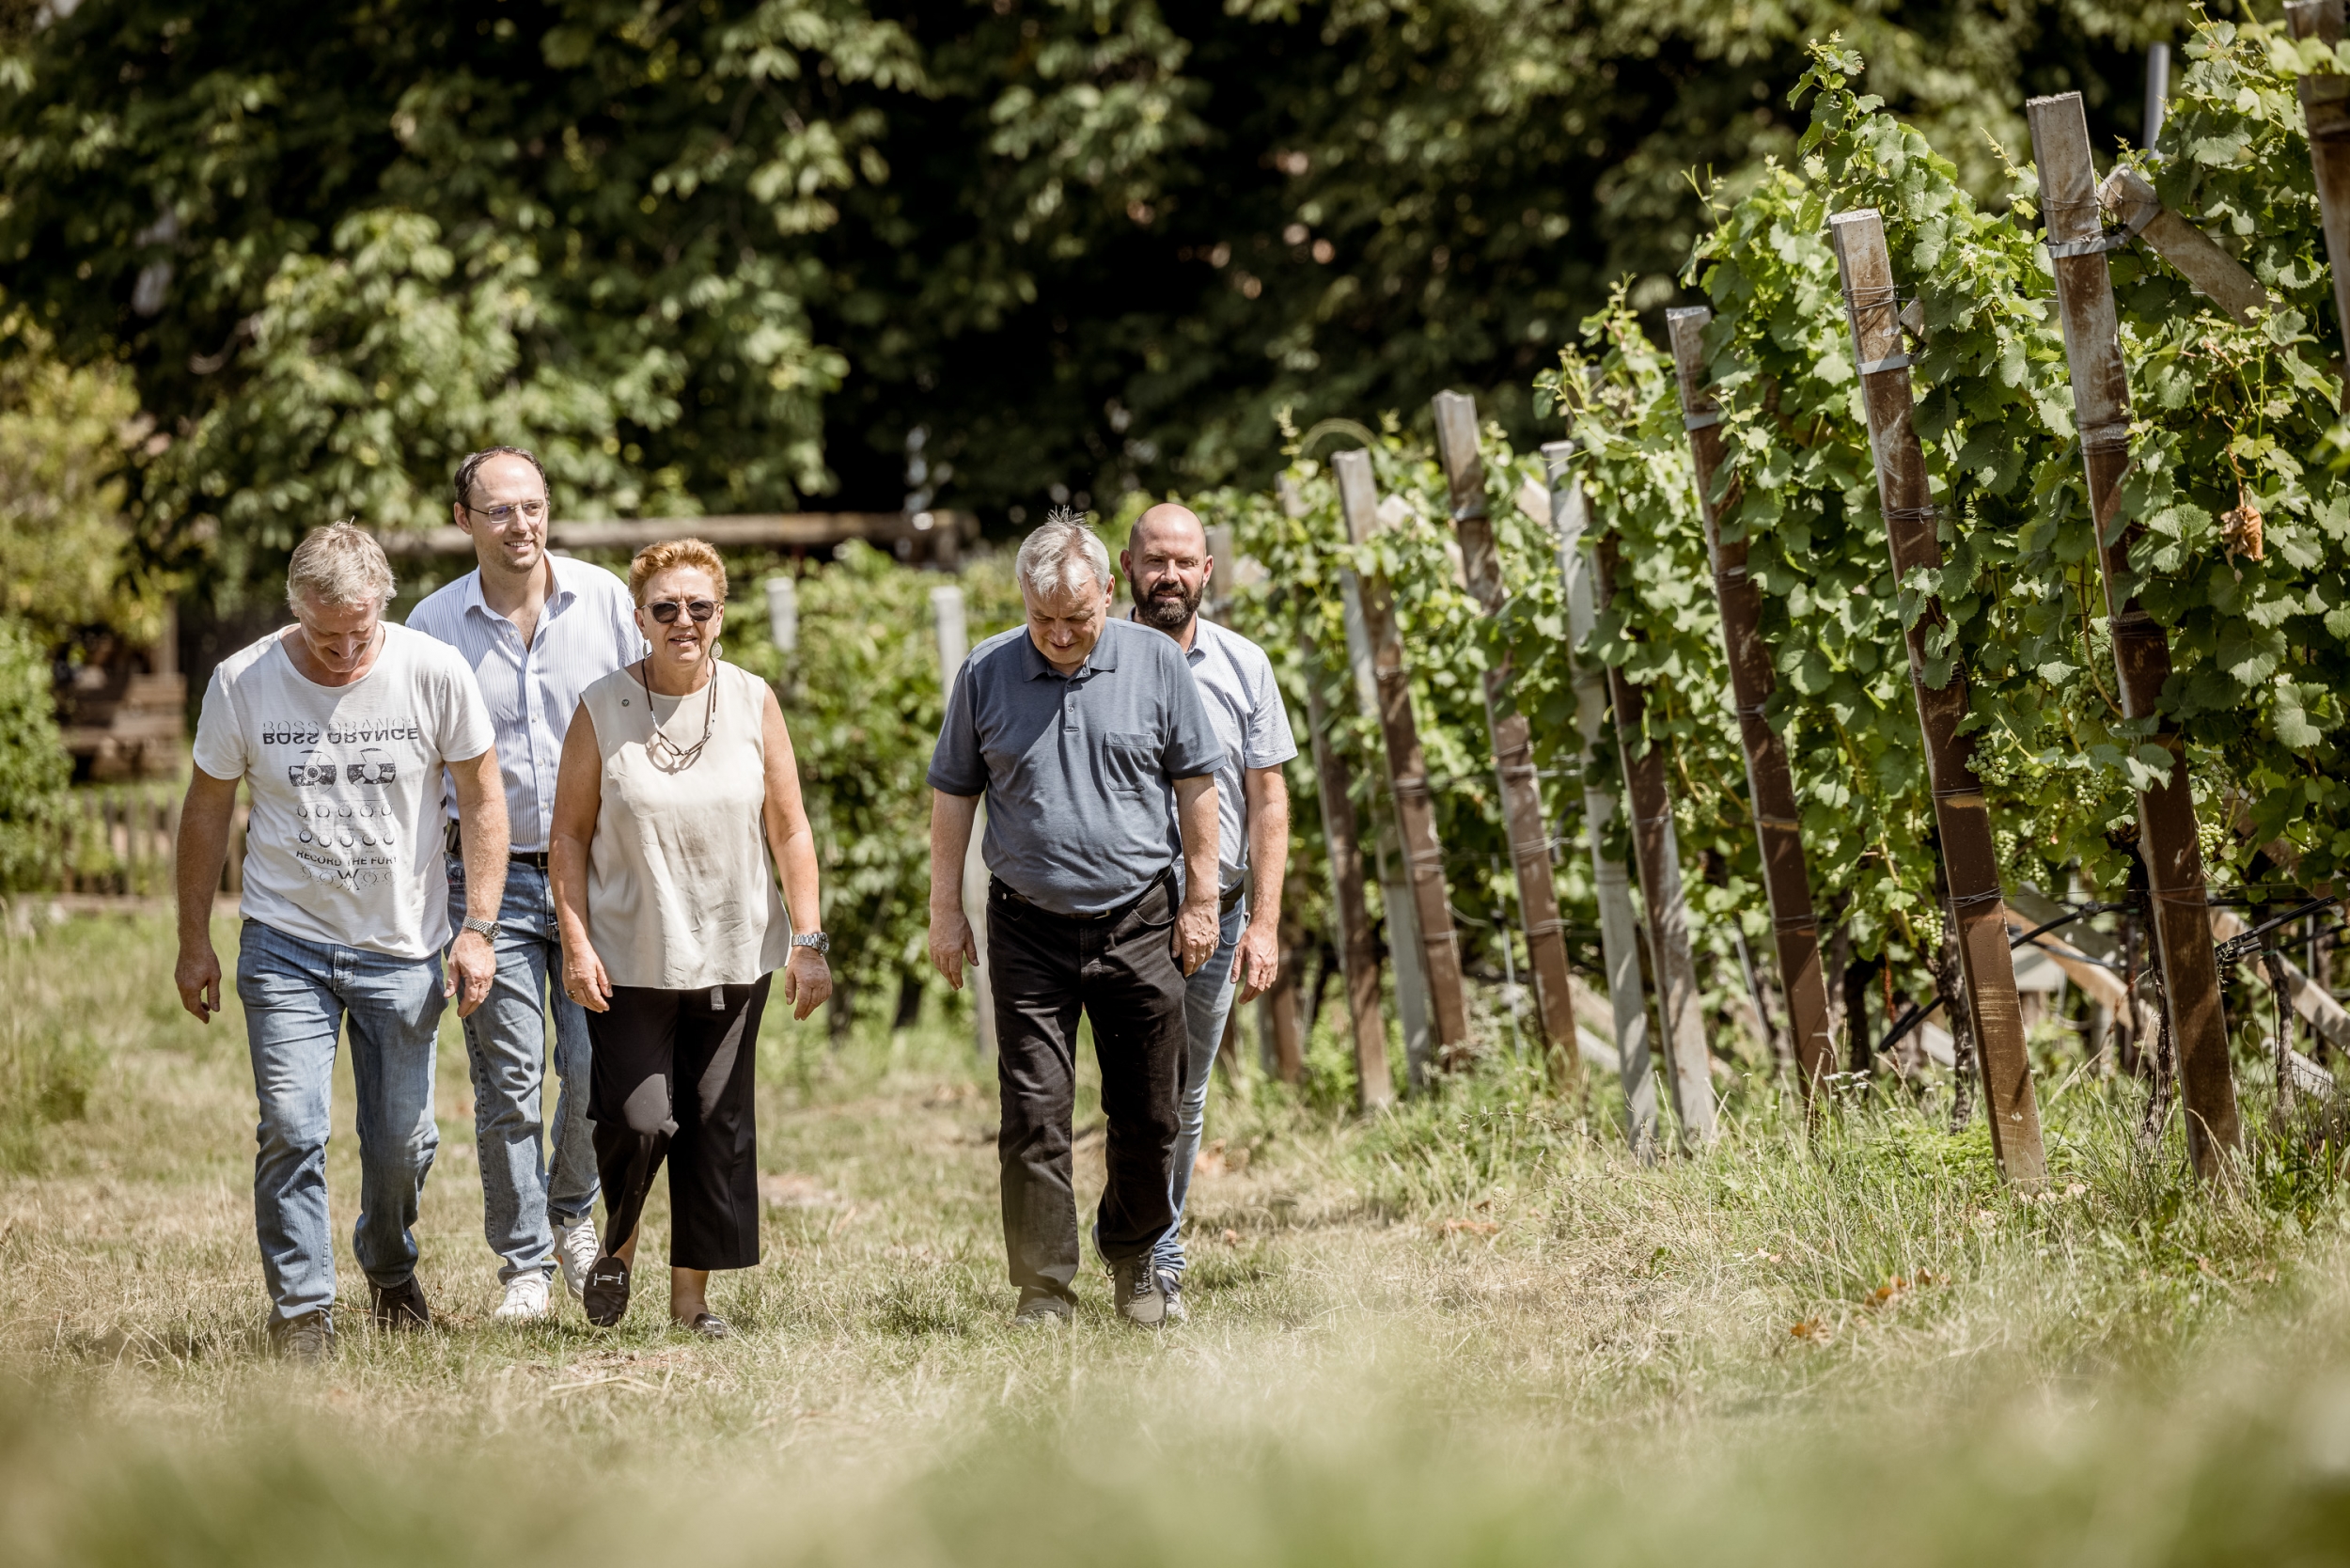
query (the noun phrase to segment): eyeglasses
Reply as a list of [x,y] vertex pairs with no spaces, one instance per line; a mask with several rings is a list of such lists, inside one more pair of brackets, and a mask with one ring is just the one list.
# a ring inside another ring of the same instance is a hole
[[716,602],[707,599],[697,599],[690,601],[665,601],[651,604],[645,606],[660,624],[668,625],[676,623],[682,609],[697,623],[705,623],[713,618],[718,607]]
[[548,510],[548,502],[543,499],[531,499],[516,504],[501,504],[486,508],[478,508],[468,505],[466,510],[491,521],[494,525],[503,526],[512,522],[517,515],[532,522],[537,522],[545,516]]

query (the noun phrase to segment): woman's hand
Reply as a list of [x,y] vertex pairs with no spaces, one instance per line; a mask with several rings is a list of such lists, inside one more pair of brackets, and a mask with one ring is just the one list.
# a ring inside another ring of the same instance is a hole
[[563,952],[563,986],[566,996],[590,1011],[601,1012],[609,1011],[608,1001],[612,989],[604,968],[590,944],[584,941],[565,943]]
[[786,1000],[794,1004],[793,1019],[804,1020],[832,995],[833,983],[826,959],[810,948],[801,947],[793,949],[785,968],[784,993]]

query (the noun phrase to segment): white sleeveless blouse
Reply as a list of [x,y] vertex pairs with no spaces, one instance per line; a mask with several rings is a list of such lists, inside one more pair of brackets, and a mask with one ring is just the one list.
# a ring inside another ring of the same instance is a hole
[[[752,983],[788,960],[791,930],[766,842],[763,721],[767,689],[757,676],[721,661],[701,692],[678,698],[648,693],[632,665],[603,678],[582,694],[602,756],[600,813],[588,854],[588,935],[612,984],[681,991]],[[655,726],[682,751],[701,741],[707,718],[710,740],[690,765],[666,766],[648,746]]]

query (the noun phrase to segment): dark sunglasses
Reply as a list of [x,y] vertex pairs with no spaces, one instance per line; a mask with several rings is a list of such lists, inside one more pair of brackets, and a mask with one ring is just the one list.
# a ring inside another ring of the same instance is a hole
[[675,624],[682,609],[697,623],[704,623],[712,619],[718,607],[715,602],[705,599],[696,599],[689,602],[676,601],[664,601],[645,606],[657,621],[664,625]]

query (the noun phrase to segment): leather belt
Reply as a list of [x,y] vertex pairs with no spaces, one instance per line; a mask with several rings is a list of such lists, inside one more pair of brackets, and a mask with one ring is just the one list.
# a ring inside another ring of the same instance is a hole
[[990,876],[990,891],[1059,919],[1088,924],[1115,921],[1131,912],[1163,884],[1171,884],[1174,873],[1170,868],[1155,878],[1136,897],[1110,910],[1095,915],[1066,914],[1048,909],[1016,889],[999,877]]
[[[535,852],[510,852],[508,857],[509,861],[530,865],[542,873],[549,872],[549,852],[543,850]],[[445,826],[445,849],[447,855],[462,859],[462,847],[460,824],[454,821],[447,821]]]
[[1229,914],[1244,900],[1246,888],[1246,880],[1245,879],[1223,892],[1219,902],[1219,914]]

